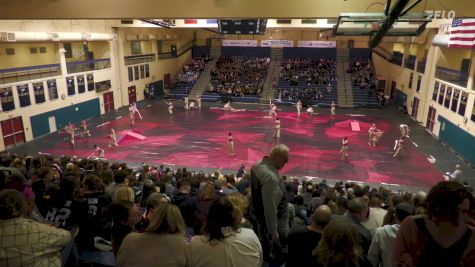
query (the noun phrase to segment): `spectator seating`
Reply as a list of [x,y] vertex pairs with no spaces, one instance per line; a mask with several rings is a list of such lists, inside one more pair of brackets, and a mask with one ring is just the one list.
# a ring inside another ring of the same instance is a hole
[[180,99],[188,95],[188,94],[192,89],[195,84],[198,80],[202,71],[205,69],[206,65],[212,59],[208,56],[202,56],[200,57],[195,57],[183,65],[181,73],[179,73],[177,77],[173,83],[169,95],[170,98],[176,98]]

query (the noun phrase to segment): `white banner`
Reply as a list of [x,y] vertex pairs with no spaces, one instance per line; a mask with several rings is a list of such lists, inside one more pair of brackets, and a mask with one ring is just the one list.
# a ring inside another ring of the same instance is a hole
[[257,40],[222,40],[222,46],[231,46],[248,47],[257,47]]
[[336,41],[298,41],[298,47],[317,48],[336,48]]
[[261,43],[261,47],[293,47],[294,45],[294,41],[290,40],[262,40]]

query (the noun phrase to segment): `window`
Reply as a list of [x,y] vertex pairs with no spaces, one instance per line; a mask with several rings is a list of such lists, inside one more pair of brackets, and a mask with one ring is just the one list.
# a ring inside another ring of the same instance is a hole
[[445,92],[446,85],[444,84],[442,84],[440,88],[439,99],[438,97],[438,102],[441,106],[443,103],[443,102],[445,95],[444,96]]
[[437,98],[440,84],[438,84],[440,83],[436,81],[434,85],[434,87],[432,99],[433,101],[437,101]]
[[451,110],[455,112],[457,111],[458,102],[460,97],[460,90],[458,89],[454,89],[453,98],[452,96],[452,101]]
[[35,47],[30,47],[29,50],[30,50],[30,54],[37,54],[38,53],[38,49]]
[[413,73],[411,72],[409,77],[409,81],[408,88],[411,89],[412,88],[413,78]]
[[6,55],[11,56],[11,55],[15,55],[15,49],[13,48],[6,48]]
[[88,91],[94,91],[95,89],[94,77],[93,74],[87,74],[87,85]]
[[419,92],[420,91],[421,83],[422,76],[418,75],[418,78],[416,88],[416,92]]
[[446,108],[450,108],[451,99],[452,95],[452,87],[447,87],[445,98],[444,105]]
[[143,53],[141,51],[141,42],[139,41],[131,41],[131,54],[135,55]]
[[140,76],[139,78],[139,66],[134,66],[134,74],[135,80],[139,80]]
[[134,80],[134,76],[133,73],[134,75],[133,71],[133,67],[128,67],[128,80],[129,82]]
[[458,113],[459,115],[464,116],[465,114],[466,106],[467,104],[468,94],[467,92],[463,92],[461,98]]
[[436,109],[430,105],[427,118],[426,127],[428,129],[431,131],[433,131],[433,129],[435,122]]
[[140,77],[141,79],[145,78],[145,69],[144,65],[140,65]]
[[84,75],[81,75],[76,77],[78,88],[78,93],[84,93],[86,91],[85,86]]
[[40,53],[47,53],[47,51],[46,47],[40,47],[39,50]]
[[149,64],[146,64],[145,67],[145,77],[147,78],[151,77],[150,76]]
[[65,54],[65,58],[72,58],[73,56],[71,43],[65,43],[64,42],[63,47],[65,51],[64,54]]

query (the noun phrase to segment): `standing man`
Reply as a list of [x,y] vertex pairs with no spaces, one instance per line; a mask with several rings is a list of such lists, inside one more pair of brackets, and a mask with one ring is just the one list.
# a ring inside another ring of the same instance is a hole
[[262,244],[264,260],[268,261],[279,257],[281,250],[284,246],[286,237],[289,231],[289,215],[287,195],[284,183],[278,171],[283,168],[288,161],[289,157],[289,148],[282,143],[271,148],[270,154],[259,161],[251,168],[251,192],[252,198],[250,211],[255,220],[255,230]]

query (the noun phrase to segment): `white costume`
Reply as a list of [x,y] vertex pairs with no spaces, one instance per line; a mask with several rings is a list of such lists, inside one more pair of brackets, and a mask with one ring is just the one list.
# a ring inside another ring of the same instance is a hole
[[173,114],[173,107],[174,109],[173,104],[172,102],[168,102],[168,110],[169,114]]
[[300,115],[302,107],[302,103],[299,99],[296,104],[297,111],[298,115]]
[[280,120],[278,119],[276,119],[274,125],[274,130],[273,137],[276,138],[280,138]]

